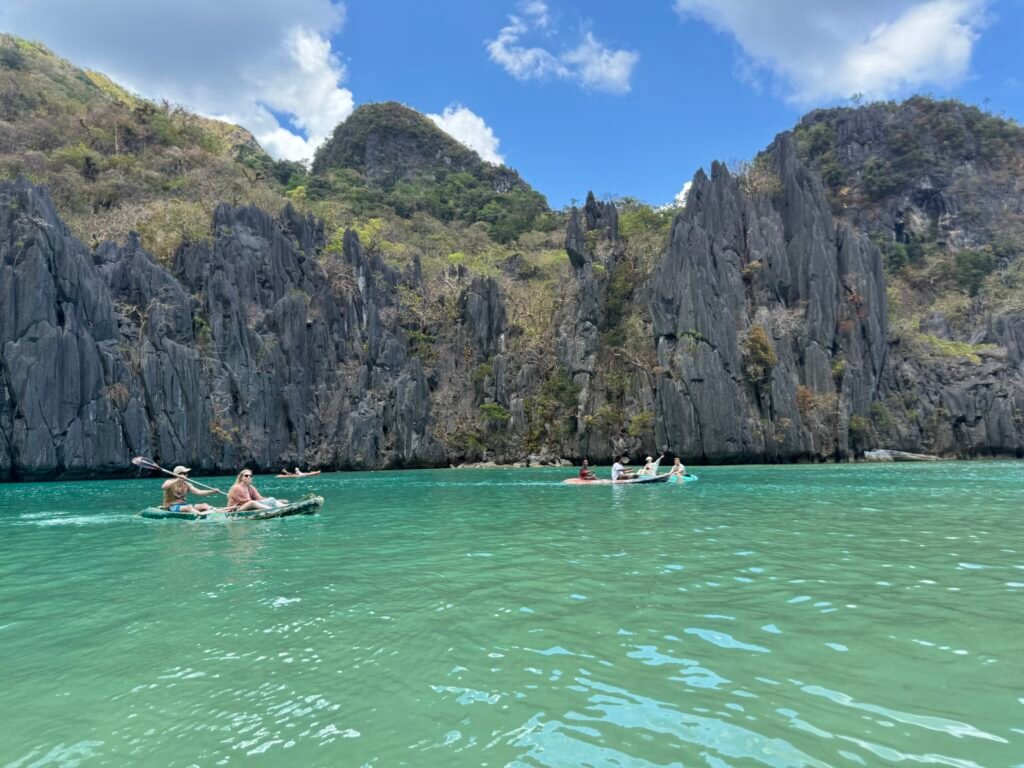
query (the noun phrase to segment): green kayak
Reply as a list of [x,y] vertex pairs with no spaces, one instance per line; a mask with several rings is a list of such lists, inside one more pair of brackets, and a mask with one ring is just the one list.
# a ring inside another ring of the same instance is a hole
[[324,501],[322,496],[310,496],[284,506],[263,510],[253,510],[234,512],[214,511],[204,514],[197,513],[173,512],[160,508],[149,507],[140,513],[142,517],[154,519],[201,520],[259,520],[297,515],[310,515],[318,512]]

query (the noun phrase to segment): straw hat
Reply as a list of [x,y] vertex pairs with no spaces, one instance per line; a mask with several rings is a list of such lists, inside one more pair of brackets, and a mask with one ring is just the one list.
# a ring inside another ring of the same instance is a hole
[[192,470],[189,468],[181,465],[177,465],[179,466],[174,467],[173,472],[174,475],[183,475],[188,473]]

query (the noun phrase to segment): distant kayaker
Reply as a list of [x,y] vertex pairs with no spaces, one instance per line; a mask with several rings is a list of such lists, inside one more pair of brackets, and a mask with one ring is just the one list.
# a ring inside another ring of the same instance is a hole
[[215,489],[204,490],[197,488],[187,481],[187,474],[192,470],[179,464],[172,470],[175,477],[164,482],[162,486],[163,494],[163,501],[162,508],[173,513],[208,513],[212,508],[209,504],[201,503],[192,505],[186,502],[187,493],[192,493],[199,496],[208,496],[220,492]]
[[589,467],[588,461],[584,458],[579,474],[579,480],[589,481],[597,479],[596,475]]
[[266,509],[287,505],[288,501],[262,497],[252,483],[252,471],[245,469],[240,472],[228,494],[228,505],[235,511],[240,511]]
[[686,468],[681,462],[680,458],[676,456],[672,468],[670,469],[669,476],[674,477],[678,476],[681,477],[686,475]]
[[282,475],[290,475],[291,473],[287,468],[283,468],[281,472]]

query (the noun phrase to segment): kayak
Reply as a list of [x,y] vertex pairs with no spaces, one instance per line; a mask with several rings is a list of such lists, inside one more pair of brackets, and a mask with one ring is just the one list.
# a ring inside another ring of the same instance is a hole
[[681,475],[672,476],[669,480],[670,483],[675,484],[684,484],[694,482],[700,478],[697,475],[689,474]]
[[310,477],[321,475],[321,471],[314,471],[298,474],[281,474],[275,475],[275,478],[282,479],[292,479]]
[[570,478],[562,481],[563,484],[574,485],[613,485],[617,486],[622,485],[659,483],[663,483],[669,481],[669,474],[665,474],[647,477],[639,477],[625,480],[613,481],[609,479],[583,480],[579,478]]
[[316,514],[325,501],[322,496],[310,496],[287,505],[270,509],[232,512],[217,511],[204,514],[197,513],[173,512],[160,508],[149,507],[140,513],[142,517],[153,519],[204,520],[259,520],[291,516]]

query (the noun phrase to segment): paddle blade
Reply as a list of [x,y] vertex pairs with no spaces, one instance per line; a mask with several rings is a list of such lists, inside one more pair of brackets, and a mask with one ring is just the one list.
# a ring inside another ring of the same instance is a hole
[[152,470],[160,470],[159,466],[150,460],[143,457],[136,457],[131,460],[132,464],[140,468]]

